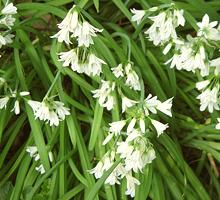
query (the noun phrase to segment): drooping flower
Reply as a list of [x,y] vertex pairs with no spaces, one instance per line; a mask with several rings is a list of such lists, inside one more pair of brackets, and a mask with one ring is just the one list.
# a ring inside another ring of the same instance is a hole
[[132,107],[133,106],[137,103],[139,102],[130,99],[123,95],[122,96],[122,113],[124,113],[127,109],[128,108]]
[[151,118],[151,122],[155,129],[156,129],[157,135],[158,137],[169,127],[168,124],[164,124],[156,120],[152,119]]
[[113,73],[117,78],[125,76],[124,75],[123,65],[120,63],[117,67],[111,68],[111,69]]
[[102,80],[101,82],[102,82],[100,89],[94,90],[92,91],[93,95],[94,98],[98,98],[98,100],[99,104],[103,107],[106,107],[108,111],[112,109],[115,102],[114,99],[113,94],[112,94],[115,89],[115,82],[106,81]]
[[5,6],[1,11],[2,14],[5,15],[12,15],[17,13],[17,8],[12,4],[14,3],[8,3],[10,4],[6,4]]
[[94,174],[95,178],[97,179],[102,177],[103,173],[109,169],[113,164],[114,163],[115,153],[114,151],[109,151],[111,152],[107,152],[103,157],[97,164],[93,169],[89,170],[90,174]]
[[219,85],[217,85],[211,89],[209,88],[205,89],[201,94],[197,96],[197,99],[201,100],[200,101],[200,111],[204,111],[207,107],[209,109],[207,110],[211,113],[215,110],[219,110],[220,108],[219,109],[218,99],[219,101],[218,95],[219,89]]
[[137,22],[137,24],[141,24],[140,23],[142,20],[146,12],[145,10],[137,10],[134,8],[132,9],[131,10],[131,11],[133,15],[131,19],[131,21]]
[[172,105],[172,102],[173,98],[171,98],[163,102],[160,102],[156,107],[156,109],[171,117],[172,117],[171,109]]
[[137,74],[132,68],[132,67],[131,63],[129,63],[125,66],[126,80],[125,85],[129,86],[132,89],[138,91],[142,90],[141,89],[139,78]]
[[179,10],[175,9],[173,10],[161,12],[158,15],[151,17],[148,18],[153,21],[153,25],[152,23],[151,27],[144,33],[148,35],[148,39],[153,42],[154,45],[157,46],[165,43],[172,39],[176,39],[177,37],[176,30],[175,30],[179,25],[183,26],[185,24],[185,20],[183,16],[183,10]]
[[6,108],[8,102],[10,98],[8,97],[10,96],[7,96],[0,98],[0,109]]
[[54,100],[50,98],[46,98],[45,100],[41,102],[30,100],[28,100],[28,103],[31,107],[34,113],[35,117],[35,119],[39,118],[40,120],[48,122],[50,126],[54,126],[52,125],[58,126],[60,121],[64,120],[66,115],[70,115],[69,109],[65,107],[63,103],[58,101],[54,101]]
[[73,35],[75,36],[73,37],[77,37],[78,44],[79,48],[81,46],[89,47],[91,45],[89,44],[94,44],[92,37],[96,37],[98,35],[95,33],[99,32],[103,32],[101,31],[103,30],[96,28],[90,24],[86,21],[84,21],[80,27],[79,31]]
[[127,188],[125,189],[127,189],[125,193],[127,195],[129,195],[133,198],[135,195],[135,187],[136,185],[140,185],[140,184],[139,180],[138,180],[131,175],[131,173],[129,173],[125,175],[127,183]]
[[67,44],[72,44],[72,42],[70,40],[70,33],[72,33],[74,34],[77,29],[78,31],[78,26],[79,28],[80,24],[78,20],[78,12],[75,6],[73,6],[69,11],[63,20],[59,25],[58,23],[58,27],[60,30],[59,32],[52,36],[50,37],[53,38],[57,38],[58,40],[58,42],[65,42]]
[[95,54],[92,53],[88,55],[88,63],[85,68],[85,73],[90,76],[92,75],[93,76],[97,75],[100,76],[100,74],[102,71],[102,65],[105,64],[106,64],[102,59],[98,58]]

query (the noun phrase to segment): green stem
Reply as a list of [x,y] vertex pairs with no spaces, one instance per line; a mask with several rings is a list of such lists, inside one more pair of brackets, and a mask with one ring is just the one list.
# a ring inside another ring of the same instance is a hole
[[45,96],[43,100],[45,100],[49,95],[54,86],[58,79],[61,73],[61,70],[59,70],[56,75],[52,83]]

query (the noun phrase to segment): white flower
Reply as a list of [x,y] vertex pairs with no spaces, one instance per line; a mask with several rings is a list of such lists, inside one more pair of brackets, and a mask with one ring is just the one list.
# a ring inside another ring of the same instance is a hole
[[36,171],[40,172],[40,174],[44,174],[45,172],[45,170],[43,164],[39,165],[41,166],[35,167]]
[[139,124],[141,132],[144,133],[145,133],[145,123],[143,119],[141,117],[139,120]]
[[138,102],[133,100],[132,100],[123,95],[122,96],[122,113],[124,113],[127,109],[128,108],[132,107],[133,106]]
[[116,152],[118,154],[120,154],[120,158],[124,158],[129,157],[132,153],[134,149],[135,148],[126,141],[122,141],[124,142],[117,142],[117,147],[118,145]]
[[215,75],[219,75],[220,71],[220,57],[215,59],[214,59],[210,61],[210,65],[211,67],[215,67],[215,73],[214,71]]
[[171,109],[172,105],[172,102],[173,98],[171,98],[167,100],[166,101],[161,103],[161,102],[156,106],[157,110],[158,110],[171,117],[172,117]]
[[107,152],[103,157],[97,164],[96,167],[90,170],[89,169],[90,174],[94,174],[94,175],[96,179],[101,178],[102,174],[103,176],[104,171],[106,171],[113,165],[113,161],[115,156],[115,152],[113,151],[109,152]]
[[86,21],[85,20],[82,24],[79,32],[74,34],[74,37],[77,37],[78,44],[79,48],[81,46],[89,47],[91,45],[89,44],[94,44],[93,39],[92,41],[92,37],[97,37],[96,32],[102,32],[102,30],[96,28],[90,24]]
[[173,14],[176,19],[176,23],[177,25],[175,26],[180,26],[178,25],[184,26],[185,24],[185,18],[183,16],[184,10],[179,10],[175,9]]
[[75,8],[75,6],[73,6],[73,7],[67,14],[63,20],[59,25],[58,23],[58,27],[60,30],[59,32],[52,36],[50,37],[53,38],[57,38],[59,43],[64,41],[67,44],[72,44],[69,37],[70,37],[69,34],[71,33],[75,33],[76,30],[78,30],[78,28],[80,25],[80,23],[78,21],[78,12]]
[[57,60],[63,62],[63,66],[65,67],[70,65],[71,63],[71,66],[76,65],[74,64],[78,63],[78,56],[75,50],[74,49],[70,49],[72,50],[65,52],[61,52],[57,55],[59,55],[59,60]]
[[124,76],[123,71],[124,73],[123,66],[124,65],[120,64],[116,67],[112,68],[111,69],[113,73],[117,78],[122,77]]
[[136,118],[132,118],[132,119],[129,124],[127,128],[127,133],[129,133],[134,129],[136,122]]
[[0,109],[6,108],[8,102],[10,98],[8,96],[4,96],[6,97],[0,98]]
[[121,131],[125,125],[126,124],[126,120],[120,120],[122,121],[118,121],[110,123],[108,124],[110,125],[109,132],[114,133],[116,134],[114,135],[120,134]]
[[16,115],[20,114],[20,109],[19,102],[17,99],[14,104],[14,108],[11,110],[14,111]]
[[220,40],[220,32],[215,28],[214,28],[218,23],[217,21],[209,22],[209,17],[206,13],[203,17],[202,22],[197,23],[197,24],[199,28],[198,32],[197,33],[198,36],[203,36],[207,39],[216,40]]
[[217,118],[218,123],[215,127],[216,129],[220,129],[220,118]]
[[105,64],[106,64],[102,59],[98,58],[95,54],[91,53],[90,55],[89,53],[88,59],[88,63],[85,69],[85,73],[90,76],[90,75],[94,76],[96,75],[100,76],[100,74],[102,71],[102,65]]
[[58,101],[52,101],[54,100],[47,98],[49,99],[46,99],[42,102],[35,101],[31,100],[28,100],[28,104],[30,105],[33,110],[35,117],[35,119],[39,118],[39,119],[44,121],[49,122],[50,126],[54,126],[52,125],[58,126],[60,121],[64,120],[66,115],[70,115],[69,109],[65,107],[63,103]]
[[10,4],[6,4],[5,6],[1,11],[2,14],[7,15],[12,15],[17,13],[17,8],[12,4],[14,3],[8,3]]
[[156,107],[157,109],[157,106],[161,103],[158,99],[157,101],[157,96],[154,96],[153,98],[152,94],[149,94],[145,100],[144,101],[144,105],[143,105],[145,113],[146,117],[147,116],[149,115],[149,111],[153,113],[154,114],[158,113],[157,112]]
[[159,137],[168,127],[168,124],[164,124],[156,120],[151,119],[151,122],[154,127],[155,128],[157,132],[157,136]]
[[15,35],[9,34],[8,34],[4,36],[0,34],[0,48],[4,45],[12,43],[12,39],[14,36]]
[[57,101],[53,101],[54,105],[55,112],[59,117],[60,120],[64,120],[66,115],[70,115],[69,109],[70,111],[70,109],[65,107],[63,102]]
[[219,87],[218,85],[216,86],[212,89],[210,91],[210,88],[209,88],[205,90],[196,98],[200,100],[200,111],[204,111],[208,106],[208,110],[211,114],[214,110],[218,110],[220,109],[218,103],[218,97]]
[[[125,158],[124,163],[125,161],[125,169],[128,171],[132,170],[137,173],[139,169],[142,173],[142,169],[146,166],[146,164],[153,162],[152,161],[155,157],[155,153],[151,145],[147,139],[140,133],[140,131],[135,130],[135,131],[131,133],[129,133],[134,135],[132,139],[132,140],[127,138],[125,142],[129,144],[126,146],[131,146],[130,149],[130,151],[126,151],[122,149],[121,148],[120,156],[122,159],[122,155],[126,157],[123,158]],[[125,151],[126,153],[126,154],[124,153]]]
[[111,110],[113,108],[115,101],[114,102],[114,97],[112,95],[113,90],[114,92],[115,86],[115,82],[106,81],[102,80],[101,82],[102,82],[100,89],[94,90],[92,91],[93,95],[94,98],[98,98],[98,100],[99,104],[103,107],[105,107],[108,109],[106,110]]
[[168,43],[164,49],[163,52],[164,56],[165,55],[169,52],[173,44],[172,43]]
[[149,147],[146,153],[143,154],[142,157],[143,162],[145,165],[151,163],[152,163],[152,162],[156,157],[156,155],[154,149],[151,147]]
[[135,185],[140,185],[140,183],[136,178],[132,177],[131,173],[127,173],[129,174],[125,174],[127,175],[125,176],[127,181],[127,189],[125,193],[127,195],[129,195],[133,198],[135,195]]
[[11,16],[13,15],[6,15],[4,18],[0,19],[0,24],[2,24],[6,26],[7,26],[10,30],[13,25],[14,27],[15,18]]
[[123,176],[127,173],[125,169],[121,163],[120,162],[117,166],[105,181],[105,184],[115,185],[116,183],[119,184],[120,184],[119,180],[120,180],[122,176]]
[[210,83],[210,81],[208,80],[204,80],[206,81],[201,81],[196,83],[196,87],[198,90],[202,90],[206,88]]
[[95,167],[93,169],[89,170],[90,174],[94,174],[95,178],[97,179],[101,178],[102,174],[103,176],[104,168],[103,167],[104,165],[102,161],[99,161]]
[[29,146],[26,148],[26,152],[28,152],[31,158],[32,156],[32,158],[36,157],[37,153],[38,155],[38,150],[36,146]]
[[185,20],[183,16],[183,10],[175,10],[171,11],[162,12],[157,15],[158,16],[149,17],[154,23],[153,22],[152,26],[144,33],[148,35],[150,41],[152,41],[155,46],[165,43],[172,39],[176,39],[177,37],[176,30],[174,29],[180,25],[184,26],[183,25],[185,24]]
[[178,45],[176,52],[172,58],[168,60],[165,64],[167,64],[171,63],[171,66],[169,67],[173,68],[175,65],[178,70],[182,70],[183,69],[189,71],[195,72],[196,69],[200,70],[201,75],[203,76],[207,76],[209,73],[210,63],[209,65],[207,54],[206,54],[204,46],[198,42],[198,38],[192,38],[189,36],[187,37],[188,41],[183,44]]
[[132,69],[131,64],[132,63],[128,63],[125,67],[125,71],[127,78],[126,76],[126,80],[125,84],[131,88],[131,89],[139,91],[141,90],[140,81],[139,83],[139,78],[136,72]]
[[144,16],[146,11],[144,10],[136,10],[134,7],[132,10],[131,8],[131,12],[133,13],[132,19],[131,17],[131,21],[137,22],[137,24],[140,24],[141,21]]

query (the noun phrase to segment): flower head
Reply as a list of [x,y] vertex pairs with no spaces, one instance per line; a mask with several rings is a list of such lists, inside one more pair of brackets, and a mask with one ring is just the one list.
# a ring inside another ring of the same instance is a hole
[[131,10],[131,11],[133,15],[131,19],[131,21],[137,22],[137,24],[141,24],[139,23],[143,20],[142,19],[144,16],[146,12],[145,10],[137,10],[134,8],[132,9]]

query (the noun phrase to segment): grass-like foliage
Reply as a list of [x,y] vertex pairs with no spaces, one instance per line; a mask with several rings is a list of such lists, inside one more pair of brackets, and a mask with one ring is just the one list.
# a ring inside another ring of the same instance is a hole
[[220,63],[219,51],[220,43],[220,27],[218,23],[220,16],[220,0],[181,0],[177,1],[165,0],[79,0],[9,1],[1,0],[0,7],[0,46],[1,50],[0,83],[0,200],[53,200],[86,199],[125,200],[129,199],[142,200],[148,199],[157,200],[203,200],[220,199],[219,163],[220,159],[220,120],[219,116]]

